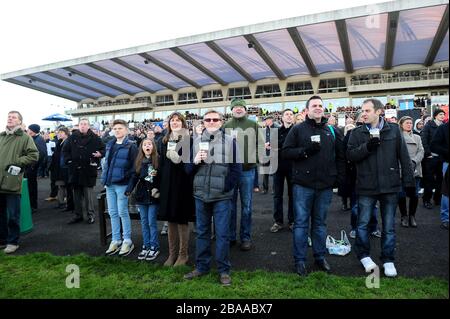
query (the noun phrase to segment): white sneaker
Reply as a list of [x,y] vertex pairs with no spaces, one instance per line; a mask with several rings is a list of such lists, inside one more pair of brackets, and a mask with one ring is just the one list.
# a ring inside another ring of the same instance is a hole
[[360,261],[365,269],[366,273],[371,273],[372,271],[373,270],[378,267],[371,258],[372,257],[364,257],[366,258],[362,258]]
[[390,277],[395,277],[397,276],[397,272],[394,263],[390,262],[386,263],[383,264],[383,265],[385,276]]
[[134,244],[131,242],[124,242],[121,247],[119,254],[119,256],[127,256],[132,252],[134,248]]
[[113,255],[120,251],[121,245],[123,243],[119,242],[118,242],[112,241],[108,249],[105,253],[105,255]]
[[14,245],[8,244],[4,250],[4,253],[9,254],[14,253],[19,247],[19,245]]
[[150,250],[148,254],[145,259],[145,260],[150,261],[151,261],[157,258],[160,253],[160,251],[158,250],[152,250],[154,249]]
[[147,250],[144,246],[141,252],[140,252],[138,256],[138,260],[144,260],[147,256],[149,252],[149,250]]

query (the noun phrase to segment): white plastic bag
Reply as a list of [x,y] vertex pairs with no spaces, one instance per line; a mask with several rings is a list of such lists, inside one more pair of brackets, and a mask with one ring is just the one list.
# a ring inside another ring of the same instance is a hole
[[326,247],[328,250],[329,254],[344,256],[351,252],[351,245],[346,233],[343,229],[341,232],[341,239],[337,240],[332,237],[329,234],[326,239]]

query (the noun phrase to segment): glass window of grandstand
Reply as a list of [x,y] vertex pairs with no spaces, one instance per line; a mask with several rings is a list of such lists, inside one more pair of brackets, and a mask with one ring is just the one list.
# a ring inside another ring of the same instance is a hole
[[178,96],[178,104],[191,104],[198,103],[197,95],[196,92],[190,92],[186,93],[180,93]]
[[228,100],[232,100],[234,98],[251,99],[251,95],[249,87],[239,87],[237,88],[229,88],[228,95]]
[[275,84],[271,85],[265,85],[257,86],[255,97],[256,98],[276,97],[280,97],[281,96],[281,92],[278,84]]
[[92,102],[90,103],[83,103],[81,104],[81,108],[92,108],[94,107],[94,103]]
[[151,119],[153,118],[153,114],[150,112],[146,113],[142,112],[138,113],[134,113],[134,121],[137,122],[142,122],[146,119]]
[[287,89],[285,95],[288,96],[304,95],[313,94],[313,90],[312,85],[310,81],[304,81],[302,82],[292,82],[287,84]]
[[202,96],[202,102],[210,102],[223,101],[223,97],[222,90],[210,90],[206,91],[203,91]]
[[162,95],[160,96],[156,96],[156,106],[174,105],[173,95]]
[[329,93],[344,92],[347,90],[345,80],[345,78],[336,78],[334,79],[326,79],[320,80],[318,93]]
[[127,121],[127,122],[132,120],[132,114],[128,114],[122,113],[121,114],[117,114],[113,117],[116,119],[121,119]]
[[138,97],[134,99],[133,103],[137,104],[144,103],[151,103],[151,98],[147,96],[145,97]]

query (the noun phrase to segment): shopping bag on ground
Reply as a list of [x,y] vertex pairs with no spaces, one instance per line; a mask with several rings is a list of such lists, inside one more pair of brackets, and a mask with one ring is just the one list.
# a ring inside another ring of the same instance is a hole
[[329,254],[344,256],[348,254],[351,250],[351,245],[346,233],[343,229],[341,232],[341,238],[340,240],[336,240],[336,239],[329,235],[327,236],[326,241],[326,247],[328,250]]

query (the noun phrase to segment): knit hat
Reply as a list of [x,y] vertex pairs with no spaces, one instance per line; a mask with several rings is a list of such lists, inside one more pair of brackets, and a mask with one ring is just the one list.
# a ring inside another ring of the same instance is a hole
[[241,106],[245,108],[246,110],[246,104],[245,100],[237,98],[234,98],[231,102],[231,110],[236,106]]
[[41,133],[40,132],[40,126],[37,124],[32,124],[28,126],[28,129],[32,131],[37,134]]
[[434,110],[433,115],[433,119],[436,118],[437,115],[441,113],[444,113],[445,114],[444,110],[438,108]]

